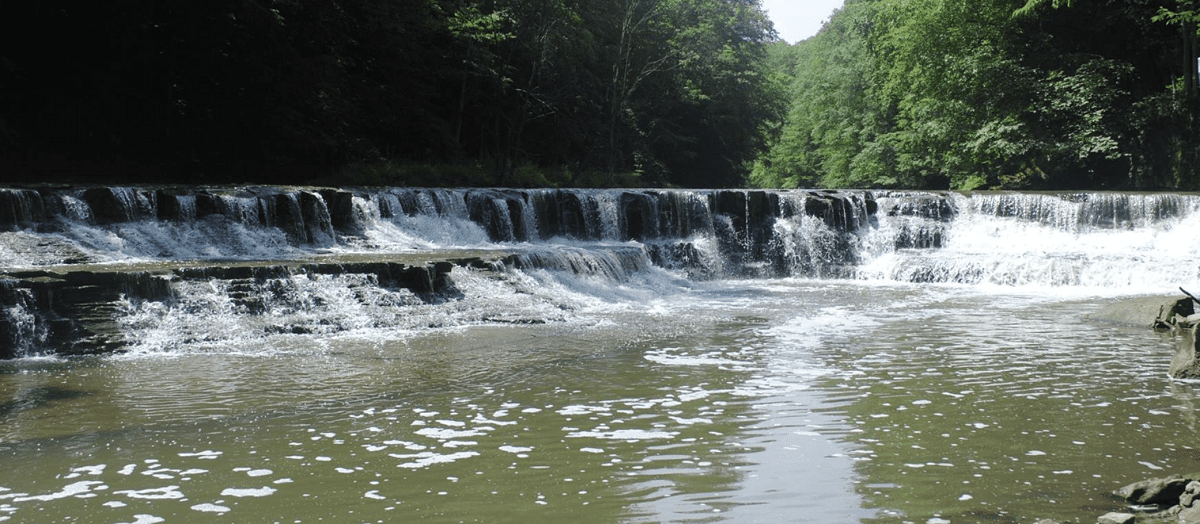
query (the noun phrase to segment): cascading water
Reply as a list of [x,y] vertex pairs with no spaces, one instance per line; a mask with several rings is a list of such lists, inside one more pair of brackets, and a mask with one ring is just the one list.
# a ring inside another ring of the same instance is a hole
[[857,270],[860,278],[905,281],[1043,288],[1076,288],[1095,292],[1168,293],[1176,287],[1194,285],[1200,277],[1194,255],[1200,251],[1200,240],[1190,233],[1198,225],[1197,199],[1194,195],[1097,193],[1087,194],[1026,194],[1008,193],[948,194],[942,199],[931,199],[929,195],[899,193],[877,197],[882,209],[887,209],[887,218],[881,217],[875,239],[869,239],[871,258]]
[[27,522],[375,522],[511,520],[541,522],[813,522],[818,524],[1085,521],[1114,508],[1103,494],[1149,474],[1200,471],[1191,443],[1200,437],[1200,393],[1166,376],[1172,336],[1088,319],[1088,313],[1125,296],[1200,290],[1200,196],[1183,194],[676,190],[471,189],[255,187],[187,188],[0,189],[0,461],[0,521]]
[[[1198,278],[1194,256],[1200,245],[1188,232],[1200,218],[1197,196],[1174,194],[1062,193],[1057,194],[885,192],[739,191],[357,189],[353,190],[267,188],[189,189],[96,188],[60,191],[3,190],[5,233],[0,234],[0,264],[10,273],[40,268],[66,273],[84,263],[103,264],[102,272],[121,272],[125,265],[158,264],[169,273],[178,260],[201,265],[232,261],[249,264],[326,257],[430,253],[427,259],[481,259],[458,270],[460,280],[483,267],[549,271],[621,282],[640,272],[667,271],[694,280],[791,277],[871,281],[1119,291],[1126,293],[1160,292],[1194,284]],[[28,314],[12,290],[6,300],[9,332],[21,333]],[[38,342],[22,341],[13,354],[27,354]],[[315,330],[283,321],[275,330]],[[137,344],[141,336],[126,322],[127,340]],[[166,277],[182,287],[189,278],[177,273]],[[196,316],[196,306],[174,305]],[[334,278],[324,285],[348,286]]]

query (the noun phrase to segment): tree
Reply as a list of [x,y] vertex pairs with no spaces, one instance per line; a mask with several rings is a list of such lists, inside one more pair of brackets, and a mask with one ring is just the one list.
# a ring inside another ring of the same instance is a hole
[[1190,0],[1102,0],[1088,3],[1059,0],[993,0],[983,3],[960,0],[850,1],[803,50],[804,65],[787,69],[795,72],[792,110],[770,152],[758,161],[754,179],[761,184],[813,183],[826,186],[992,188],[1062,188],[1191,187],[1195,185],[1196,145],[1196,60],[1193,54],[1194,25],[1184,32],[1192,39],[1175,37],[1161,21],[1188,24]]

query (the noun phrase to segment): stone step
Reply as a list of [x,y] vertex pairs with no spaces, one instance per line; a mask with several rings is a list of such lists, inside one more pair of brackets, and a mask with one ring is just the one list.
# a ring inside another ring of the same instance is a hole
[[459,293],[450,277],[454,267],[487,272],[502,272],[508,269],[542,269],[603,276],[617,281],[649,266],[646,254],[639,246],[597,246],[591,249],[577,248],[553,252],[512,250],[441,250],[421,253],[320,255],[289,260],[186,261],[155,261],[121,264],[62,265],[30,269],[0,269],[0,360],[47,350],[59,355],[82,355],[117,351],[128,342],[115,319],[126,302],[152,301],[168,303],[177,300],[176,287],[180,282],[221,280],[225,296],[239,308],[238,314],[266,314],[271,286],[299,275],[315,276],[370,275],[369,284],[354,284],[360,297],[368,296],[370,285],[389,290],[408,290],[421,300],[452,299]]

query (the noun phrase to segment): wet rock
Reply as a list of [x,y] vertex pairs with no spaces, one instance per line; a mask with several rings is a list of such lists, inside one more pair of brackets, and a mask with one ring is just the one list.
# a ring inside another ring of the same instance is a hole
[[1124,499],[1131,504],[1138,505],[1174,505],[1178,503],[1191,479],[1183,477],[1169,477],[1143,481],[1127,485],[1115,491],[1114,494]]
[[1194,506],[1193,507],[1183,508],[1175,515],[1176,518],[1172,524],[1200,524],[1200,507]]
[[163,190],[156,191],[156,198],[158,203],[157,216],[159,220],[175,221],[180,222],[197,219],[196,206],[196,197],[191,195],[179,195]]
[[935,195],[924,194],[902,199],[887,210],[887,216],[913,216],[943,222],[950,222],[957,214],[957,210],[944,195]]
[[322,196],[328,209],[331,224],[334,229],[349,234],[359,235],[366,231],[365,218],[358,213],[353,203],[353,193],[344,190],[334,189],[322,189],[317,192]]
[[307,234],[304,229],[303,220],[303,213],[301,209],[299,199],[293,194],[282,193],[268,196],[260,201],[263,205],[264,215],[264,225],[277,227],[285,232],[292,243],[307,243]]
[[1184,297],[1163,305],[1157,318],[1154,323],[1155,329],[1166,330],[1172,330],[1178,328],[1190,328],[1195,327],[1200,319],[1200,315],[1196,315],[1195,302],[1191,297]]
[[1148,480],[1127,485],[1113,492],[1136,510],[1160,508],[1164,509],[1142,513],[1110,513],[1102,517],[1099,522],[1119,522],[1145,524],[1200,524],[1200,505],[1197,501],[1200,496],[1200,482],[1193,479],[1200,478],[1200,474],[1189,474]]
[[821,218],[830,228],[840,232],[851,232],[865,225],[869,217],[877,212],[878,206],[871,193],[858,193],[823,191],[821,192],[810,192],[804,206],[805,213],[814,217]]
[[1200,321],[1200,314],[1196,314],[1196,303],[1190,296],[1180,297],[1154,296],[1123,300],[1109,305],[1089,315],[1090,319],[1131,326],[1143,326],[1148,324],[1158,331],[1168,331],[1175,334],[1176,352],[1172,358],[1169,369],[1169,375],[1174,378],[1187,379],[1200,379],[1200,360],[1198,356],[1197,325]]
[[324,199],[316,192],[300,190],[269,195],[259,199],[262,205],[265,225],[277,227],[285,232],[292,243],[325,246],[332,245],[335,239],[332,222]]
[[1102,516],[1097,520],[1097,524],[1133,524],[1137,518],[1134,514],[1113,512],[1114,513],[1109,513]]
[[205,192],[200,192],[194,195],[195,201],[195,212],[196,218],[202,218],[215,215],[226,215],[228,211],[222,200],[221,196]]
[[126,342],[124,333],[113,319],[126,297],[141,297],[152,300],[166,300],[171,298],[171,287],[165,275],[144,271],[125,272],[77,271],[62,274],[33,270],[7,273],[3,278],[0,293],[0,344],[4,346],[0,358],[12,358],[24,354],[39,353],[48,348],[61,355],[77,355],[112,352]]
[[525,241],[529,240],[524,222],[524,215],[522,211],[524,204],[521,195],[498,190],[479,190],[468,193],[466,200],[469,211],[470,219],[484,227],[488,234],[490,239],[494,241]]
[[85,190],[82,196],[90,208],[94,219],[97,224],[105,224],[135,221],[144,217],[156,217],[155,193],[148,191],[129,188],[111,187],[94,187]]
[[311,244],[323,246],[333,245],[335,238],[330,212],[324,200],[319,193],[307,191],[299,191],[299,197],[305,234],[307,242]]
[[657,210],[657,200],[653,195],[642,192],[623,192],[621,198],[622,240],[635,240],[642,241],[659,236],[659,216]]
[[1187,486],[1184,493],[1180,498],[1180,510],[1177,516],[1179,524],[1200,524],[1200,503],[1195,499],[1200,498],[1200,482],[1192,481]]
[[895,238],[894,246],[897,250],[904,249],[935,249],[943,247],[946,231],[943,225],[914,224],[902,223]]
[[[381,288],[408,289],[422,299],[443,298],[457,292],[450,277],[454,264],[444,261],[411,265],[389,261],[331,262],[292,264],[252,263],[239,265],[160,268],[151,271],[97,270],[77,270],[62,272],[38,270],[0,272],[0,360],[49,352],[61,355],[82,355],[117,352],[129,342],[117,319],[128,304],[150,301],[169,305],[177,299],[172,283],[180,280],[225,281],[228,299],[248,314],[266,314],[264,297],[281,291],[271,287],[273,282],[283,281],[296,274],[370,274]],[[290,327],[280,327],[286,332],[296,332]]]
[[1169,368],[1169,375],[1174,378],[1183,379],[1195,379],[1200,378],[1200,361],[1197,357],[1197,333],[1198,329],[1187,329],[1176,338],[1176,352],[1172,358]]
[[1186,316],[1191,314],[1192,301],[1186,297],[1168,296],[1163,295],[1131,298],[1112,303],[1088,315],[1088,319],[1127,326],[1135,326],[1140,327],[1158,325],[1160,320],[1174,318],[1175,314],[1182,313]]
[[745,218],[747,214],[747,203],[746,192],[740,191],[719,191],[713,194],[712,201],[712,207],[714,214],[721,214],[731,216],[735,221],[735,227],[745,228]]
[[1184,492],[1179,499],[1179,505],[1186,507],[1193,507],[1196,498],[1200,496],[1200,482],[1194,481],[1189,482],[1185,488]]
[[0,229],[16,229],[32,227],[32,224],[45,220],[45,206],[40,194],[35,190],[9,189],[0,189]]
[[559,190],[554,192],[552,196],[545,201],[546,209],[550,212],[544,214],[545,219],[538,222],[538,229],[544,237],[563,236],[568,236],[581,239],[589,239],[588,230],[586,226],[586,215],[583,201],[578,193],[571,191]]
[[767,222],[775,217],[779,208],[778,201],[778,194],[764,191],[749,191],[746,195],[748,219],[753,223],[761,224]]
[[715,276],[704,261],[704,254],[691,242],[660,242],[646,245],[646,253],[654,265],[668,269],[685,271],[691,280],[709,280]]

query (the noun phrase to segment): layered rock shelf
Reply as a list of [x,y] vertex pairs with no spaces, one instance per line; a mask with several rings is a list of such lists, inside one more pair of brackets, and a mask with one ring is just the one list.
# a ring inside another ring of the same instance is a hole
[[[417,296],[453,295],[453,268],[491,271],[544,269],[599,277],[618,282],[657,266],[693,280],[732,278],[870,278],[922,283],[1001,284],[1044,278],[1045,271],[975,259],[945,259],[939,256],[959,218],[1035,221],[1071,232],[1136,227],[1188,213],[1197,203],[1191,196],[1127,194],[1052,194],[854,191],[491,189],[264,187],[71,187],[35,186],[0,191],[0,358],[42,353],[79,354],[118,350],[126,343],[111,317],[127,301],[178,302],[177,289],[188,282],[215,281],[246,314],[262,314],[245,290],[269,280],[306,275],[363,275],[380,289],[403,289]],[[1066,259],[1053,284],[1075,285],[1087,274],[1087,259]],[[891,266],[861,268],[885,254],[903,252]]]
[[[170,301],[175,293],[173,283],[186,280],[222,280],[233,290],[229,297],[248,313],[263,313],[253,293],[237,291],[268,279],[299,274],[371,274],[380,287],[408,289],[418,296],[427,297],[448,292],[453,285],[448,277],[454,262],[414,260],[410,257],[376,257],[372,260],[354,261],[341,260],[261,261],[222,264],[200,263],[163,263],[99,266],[58,267],[42,269],[0,271],[0,308],[21,313],[0,316],[0,358],[11,358],[26,350],[54,347],[60,356],[117,351],[128,342],[114,319],[125,301]],[[458,264],[488,267],[489,260],[464,253],[454,259]],[[496,261],[512,255],[496,255]]]

